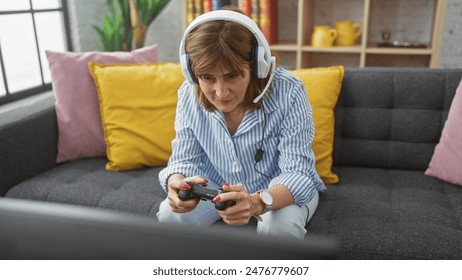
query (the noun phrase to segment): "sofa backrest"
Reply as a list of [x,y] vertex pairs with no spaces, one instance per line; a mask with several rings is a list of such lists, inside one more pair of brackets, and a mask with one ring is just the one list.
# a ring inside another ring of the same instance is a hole
[[462,77],[462,69],[392,68],[347,68],[345,74],[342,89],[335,111],[334,165],[347,166],[425,170],[430,162],[435,146],[439,140],[444,123],[447,118],[449,108],[457,87]]

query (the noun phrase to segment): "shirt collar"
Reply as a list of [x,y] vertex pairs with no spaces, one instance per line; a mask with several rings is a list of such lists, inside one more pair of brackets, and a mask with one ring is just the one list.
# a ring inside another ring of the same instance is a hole
[[[255,111],[256,112],[251,113],[247,111],[244,120],[249,121],[248,117],[249,118],[254,120],[250,122],[255,122],[255,118],[257,118],[259,123],[264,121],[264,115],[272,112],[279,108],[279,105],[275,96],[270,92],[265,94],[265,96],[261,99],[262,105],[260,109]],[[222,112],[218,110],[216,110],[212,112],[209,112],[215,120],[221,121],[225,128],[226,126],[224,122],[224,116]]]

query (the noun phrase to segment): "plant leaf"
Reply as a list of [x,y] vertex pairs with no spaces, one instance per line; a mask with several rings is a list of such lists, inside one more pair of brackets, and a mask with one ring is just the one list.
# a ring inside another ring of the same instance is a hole
[[106,34],[112,34],[113,32],[112,28],[112,24],[111,20],[108,16],[104,16],[103,21],[103,32]]

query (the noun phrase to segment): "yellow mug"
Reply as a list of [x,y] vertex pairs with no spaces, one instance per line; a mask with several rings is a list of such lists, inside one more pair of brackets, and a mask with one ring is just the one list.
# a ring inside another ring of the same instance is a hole
[[328,47],[332,46],[334,41],[337,36],[337,31],[329,26],[321,25],[317,25],[319,26],[314,26],[312,35],[311,40],[311,45],[314,47]]
[[336,21],[335,24],[335,28],[337,31],[338,35],[334,43],[338,46],[349,46],[354,45],[358,37],[362,34],[363,28],[362,24],[358,23],[354,23],[351,21]]

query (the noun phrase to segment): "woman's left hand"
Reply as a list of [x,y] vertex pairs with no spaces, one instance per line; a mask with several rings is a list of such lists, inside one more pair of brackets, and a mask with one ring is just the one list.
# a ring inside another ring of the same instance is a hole
[[258,195],[256,194],[250,194],[246,192],[245,188],[241,185],[230,185],[224,184],[223,189],[225,192],[216,197],[212,202],[222,202],[234,200],[236,202],[235,205],[229,207],[224,210],[218,212],[225,223],[232,225],[243,225],[248,224],[251,217],[260,214],[263,210],[264,207]]

